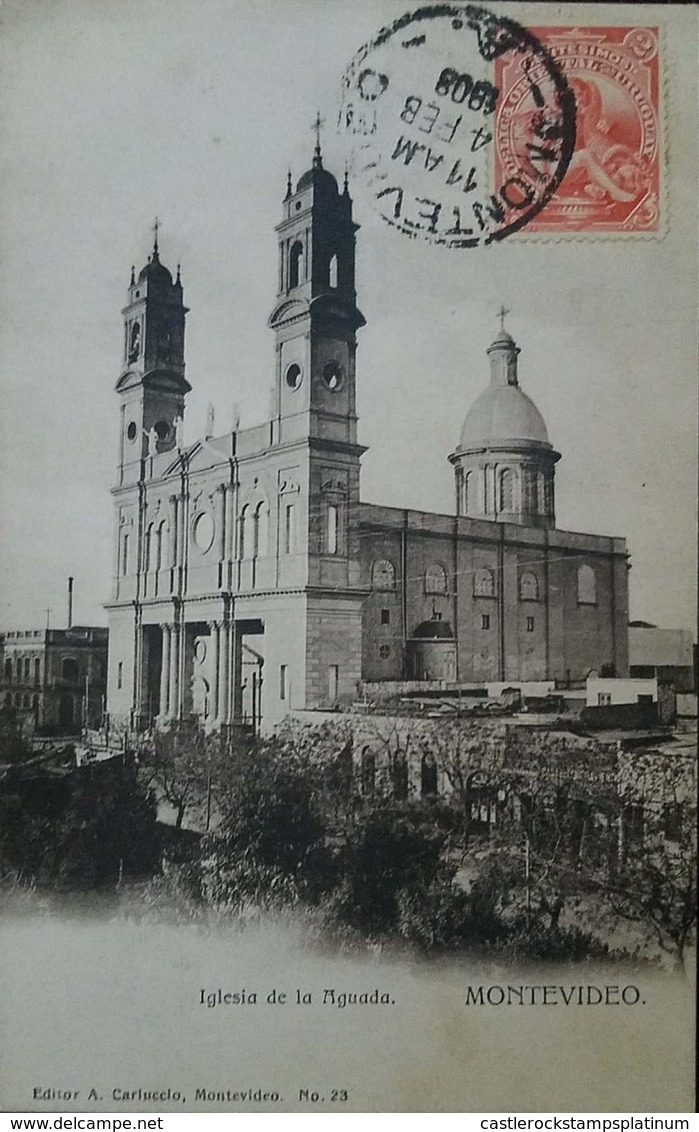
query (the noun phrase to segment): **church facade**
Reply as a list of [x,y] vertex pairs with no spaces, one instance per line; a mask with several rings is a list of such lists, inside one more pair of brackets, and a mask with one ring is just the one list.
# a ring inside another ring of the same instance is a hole
[[188,391],[184,355],[186,309],[181,281],[161,263],[157,241],[145,267],[131,278],[124,310],[124,357],[117,388],[120,403],[119,464],[113,495],[116,527],[113,594],[109,605],[108,711],[113,722],[142,728],[197,716],[208,730],[246,722],[269,727],[294,710],[330,707],[356,699],[361,681],[442,680],[451,683],[583,679],[592,668],[627,675],[627,554],[624,539],[558,531],[555,525],[554,476],[558,458],[537,408],[518,385],[518,347],[502,327],[489,349],[490,383],[469,411],[451,460],[455,476],[455,506],[452,514],[432,514],[361,503],[356,404],[356,334],[364,324],[355,289],[356,230],[346,178],[342,192],[316,149],[312,166],[294,186],[289,178],[278,235],[279,261],[276,302],[268,323],[277,341],[272,416],[262,425],[214,436],[212,423],[195,445],[183,446],[182,423]]

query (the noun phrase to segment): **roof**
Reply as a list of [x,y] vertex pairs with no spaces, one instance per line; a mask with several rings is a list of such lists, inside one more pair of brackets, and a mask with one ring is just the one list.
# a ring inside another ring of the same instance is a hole
[[453,631],[449,622],[435,618],[422,622],[415,630],[412,638],[429,639],[453,639]]
[[160,262],[157,246],[156,246],[146,265],[141,270],[138,277],[139,283],[147,280],[172,286],[173,282],[171,272]]
[[547,429],[542,416],[531,398],[516,384],[491,385],[478,396],[465,417],[461,432],[459,446],[462,450],[489,446],[511,441],[532,442],[550,447]]

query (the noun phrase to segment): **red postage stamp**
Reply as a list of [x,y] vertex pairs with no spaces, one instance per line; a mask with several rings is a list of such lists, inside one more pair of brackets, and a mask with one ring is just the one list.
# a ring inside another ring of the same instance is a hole
[[[622,27],[531,28],[532,33],[548,49],[572,88],[576,103],[576,144],[565,175],[552,199],[527,226],[527,232],[556,233],[651,233],[659,231],[661,223],[661,130],[659,108],[658,28]],[[537,74],[524,57],[496,61],[496,83],[500,93],[496,115],[495,178],[531,163],[531,155],[526,154],[527,124],[536,113]]]

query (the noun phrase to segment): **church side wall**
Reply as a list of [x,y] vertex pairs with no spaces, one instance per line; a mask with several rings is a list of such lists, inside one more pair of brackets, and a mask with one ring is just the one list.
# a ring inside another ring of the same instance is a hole
[[362,653],[362,598],[308,597],[308,609],[306,633],[306,706],[310,708],[329,707],[356,699],[362,675],[361,661]]
[[[407,677],[406,644],[420,624],[436,615],[450,624],[457,644],[457,680],[462,681],[584,679],[590,669],[612,663],[621,676],[628,672],[627,637],[628,604],[626,563],[623,540],[464,519],[459,519],[456,534],[453,518],[364,505],[362,533],[362,584],[371,589],[363,610],[362,674],[364,680],[394,680]],[[596,589],[595,604],[578,601],[578,568],[585,565],[593,569]],[[371,588],[374,564],[383,560],[395,566],[395,589]],[[428,593],[427,571],[439,563],[447,570],[447,594]],[[492,577],[492,592],[482,581]]]
[[133,704],[135,649],[135,616],[132,606],[121,609],[110,609],[109,614],[109,645],[107,691],[107,708],[112,726],[128,723]]

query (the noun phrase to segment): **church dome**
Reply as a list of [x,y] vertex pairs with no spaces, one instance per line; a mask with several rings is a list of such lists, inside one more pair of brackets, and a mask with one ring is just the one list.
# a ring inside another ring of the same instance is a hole
[[524,393],[518,385],[510,384],[498,385],[492,384],[477,397],[467,414],[462,427],[459,445],[460,450],[503,445],[514,442],[550,446],[547,429],[542,416],[531,398]]
[[320,165],[315,165],[305,172],[298,181],[296,191],[299,192],[311,186],[331,191],[336,194],[339,192],[337,180],[331,173]]
[[158,252],[156,248],[146,264],[141,270],[138,277],[138,282],[143,282],[146,280],[156,283],[172,286],[173,282],[171,272],[160,262]]

